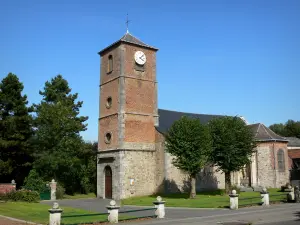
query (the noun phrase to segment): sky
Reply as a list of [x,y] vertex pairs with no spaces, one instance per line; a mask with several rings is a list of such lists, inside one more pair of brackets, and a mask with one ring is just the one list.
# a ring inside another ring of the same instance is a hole
[[16,74],[24,85],[24,93],[28,96],[29,104],[40,102],[39,90],[43,89],[45,82],[60,74],[68,81],[73,93],[77,92],[84,103],[80,114],[89,117],[87,130],[81,134],[86,141],[97,141],[98,125],[100,62],[99,51],[122,37],[126,31],[126,15],[129,14],[129,32],[147,44],[160,48],[157,55],[158,108],[194,113],[242,116],[250,123],[263,123],[268,126],[274,123],[284,123],[289,119],[300,120],[299,88],[300,78],[300,0],[250,0],[246,1],[240,0],[174,0],[128,1],[73,0],[0,0],[0,77],[1,81],[9,72]]

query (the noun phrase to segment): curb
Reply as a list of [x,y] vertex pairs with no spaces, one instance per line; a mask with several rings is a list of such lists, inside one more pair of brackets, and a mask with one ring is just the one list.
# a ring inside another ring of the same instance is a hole
[[14,218],[1,215],[0,214],[0,218],[3,217],[1,218],[5,218],[9,220],[20,222],[27,224],[41,225],[43,224],[40,224],[28,221],[18,219]]
[[[199,208],[183,207],[167,207],[165,206],[166,209],[179,209],[183,210],[181,209],[185,210],[183,209],[190,210],[231,210],[228,208]],[[126,207],[141,208],[148,208],[152,206],[146,206],[130,205],[121,205],[121,207]]]

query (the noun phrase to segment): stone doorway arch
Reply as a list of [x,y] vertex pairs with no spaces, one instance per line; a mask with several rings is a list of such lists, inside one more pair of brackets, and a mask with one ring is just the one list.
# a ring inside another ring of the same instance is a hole
[[104,171],[105,177],[105,198],[108,199],[112,199],[112,171],[110,166],[106,166]]

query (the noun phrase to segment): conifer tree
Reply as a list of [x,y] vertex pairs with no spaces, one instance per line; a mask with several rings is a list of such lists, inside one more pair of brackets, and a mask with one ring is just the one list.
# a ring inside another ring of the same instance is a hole
[[81,101],[77,101],[78,93],[72,94],[67,81],[60,75],[59,75],[48,81],[45,84],[44,90],[40,92],[43,98],[39,105],[35,105],[36,117],[35,121],[36,127],[36,134],[35,138],[36,148],[36,160],[34,163],[34,168],[38,171],[40,175],[49,180],[54,178],[64,185],[68,193],[72,193],[76,190],[80,189],[80,177],[81,159],[78,157],[81,153],[84,147],[84,143],[80,134],[81,131],[85,131],[87,124],[84,122],[89,118],[79,115],[83,102]]
[[0,82],[0,178],[1,182],[9,182],[14,178],[19,186],[22,184],[24,179],[27,175],[31,167],[31,161],[32,163],[30,140],[33,134],[32,125],[32,118],[30,114],[32,108],[27,106],[28,103],[27,96],[22,94],[24,86],[23,85],[15,74],[10,73]]

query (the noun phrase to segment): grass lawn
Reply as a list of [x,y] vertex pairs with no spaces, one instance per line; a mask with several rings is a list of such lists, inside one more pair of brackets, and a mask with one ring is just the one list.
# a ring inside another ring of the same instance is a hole
[[92,198],[96,198],[96,195],[94,193],[91,193],[87,194],[82,194],[68,195],[64,195],[63,199],[77,199]]
[[[51,208],[50,206],[38,203],[11,202],[4,202],[6,203],[0,202],[0,215],[11,217],[23,220],[44,224],[49,224],[49,214],[48,209]],[[78,217],[62,218],[62,224],[68,224],[83,223],[90,222],[107,221],[107,215],[99,215],[95,216],[88,216]],[[60,207],[64,209],[62,216],[66,215],[91,214],[98,212],[94,212],[68,207]],[[129,216],[123,215],[119,217],[120,220],[129,218]]]
[[[229,207],[229,195],[219,195],[212,193],[198,193],[196,199],[189,199],[189,194],[179,194],[161,195],[166,202],[166,207],[180,207],[201,208],[222,208]],[[254,205],[261,202],[260,192],[241,192],[239,196],[239,206]],[[156,198],[156,196],[146,196],[144,197],[135,197],[122,200],[122,205],[129,205],[148,206],[152,206]],[[270,202],[276,201],[277,202],[281,200],[286,199],[286,193],[280,192],[278,193],[279,189],[269,189],[270,198]],[[281,195],[279,196],[271,196],[273,195]]]

